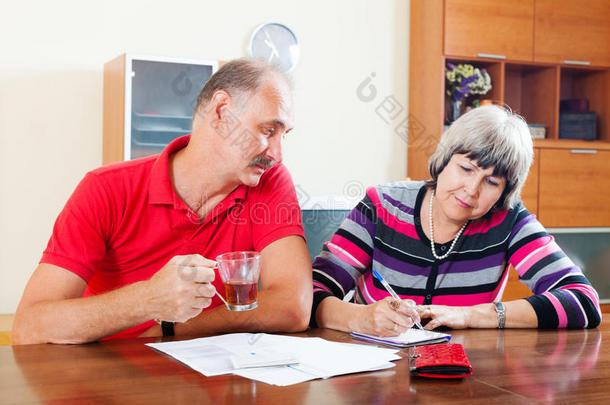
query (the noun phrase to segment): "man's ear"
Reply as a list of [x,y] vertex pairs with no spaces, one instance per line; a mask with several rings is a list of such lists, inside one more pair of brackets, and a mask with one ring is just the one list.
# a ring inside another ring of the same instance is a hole
[[222,121],[224,118],[226,121],[226,116],[232,104],[232,99],[230,95],[226,92],[222,90],[217,90],[213,95],[209,105],[211,114],[212,112],[212,117],[211,117],[213,121]]
[[239,120],[232,110],[233,108],[233,99],[226,91],[220,90],[215,92],[208,105],[207,112],[209,115],[209,124],[218,134],[224,138],[228,137],[239,124]]

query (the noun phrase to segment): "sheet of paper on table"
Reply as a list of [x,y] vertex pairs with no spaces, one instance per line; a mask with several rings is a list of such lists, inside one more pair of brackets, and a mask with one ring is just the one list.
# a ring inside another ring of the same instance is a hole
[[[393,367],[392,361],[402,359],[396,354],[399,350],[365,345],[333,342],[318,338],[304,338],[267,334],[238,333],[181,341],[146,344],[150,347],[167,354],[204,375],[211,376],[231,373],[270,384],[284,386],[319,378],[327,378],[337,375],[376,370]],[[235,364],[251,364],[262,365],[258,367],[235,368]],[[248,356],[255,357],[257,361],[247,361]],[[270,366],[262,366],[266,360]],[[286,365],[275,365],[283,362]]]

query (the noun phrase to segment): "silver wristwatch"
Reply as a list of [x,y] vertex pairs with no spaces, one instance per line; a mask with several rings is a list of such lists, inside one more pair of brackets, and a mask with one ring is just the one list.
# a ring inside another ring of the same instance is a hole
[[494,303],[498,318],[498,327],[499,329],[503,329],[505,325],[505,307],[503,303],[501,302],[496,302]]

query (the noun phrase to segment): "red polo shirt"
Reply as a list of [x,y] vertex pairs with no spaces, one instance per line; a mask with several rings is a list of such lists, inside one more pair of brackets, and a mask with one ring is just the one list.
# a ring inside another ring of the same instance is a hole
[[[300,211],[291,177],[284,165],[277,165],[264,173],[257,187],[239,186],[213,209],[200,225],[198,218],[175,193],[169,174],[169,155],[183,148],[188,144],[190,137],[184,136],[173,141],[160,155],[108,165],[89,172],[77,187],[56,220],[52,235],[40,262],[56,265],[73,272],[88,282],[83,296],[96,295],[134,282],[148,279],[176,255],[198,254],[214,260],[217,255],[230,251],[249,250],[260,251],[270,243],[290,235],[304,236]],[[152,320],[122,332],[112,337],[136,337],[153,324]],[[219,291],[224,291],[217,273],[214,284]],[[215,296],[209,309],[221,304],[220,300]]]

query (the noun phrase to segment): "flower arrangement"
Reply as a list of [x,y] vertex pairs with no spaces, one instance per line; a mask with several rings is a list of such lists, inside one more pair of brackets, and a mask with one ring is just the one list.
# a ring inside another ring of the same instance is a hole
[[[470,64],[458,64],[457,66],[448,62],[447,67],[446,77],[448,84],[447,93],[451,98],[452,102],[461,102],[471,94],[482,95],[486,94],[492,88],[490,76],[485,69],[476,68]],[[476,99],[473,103],[476,108],[480,101]]]

